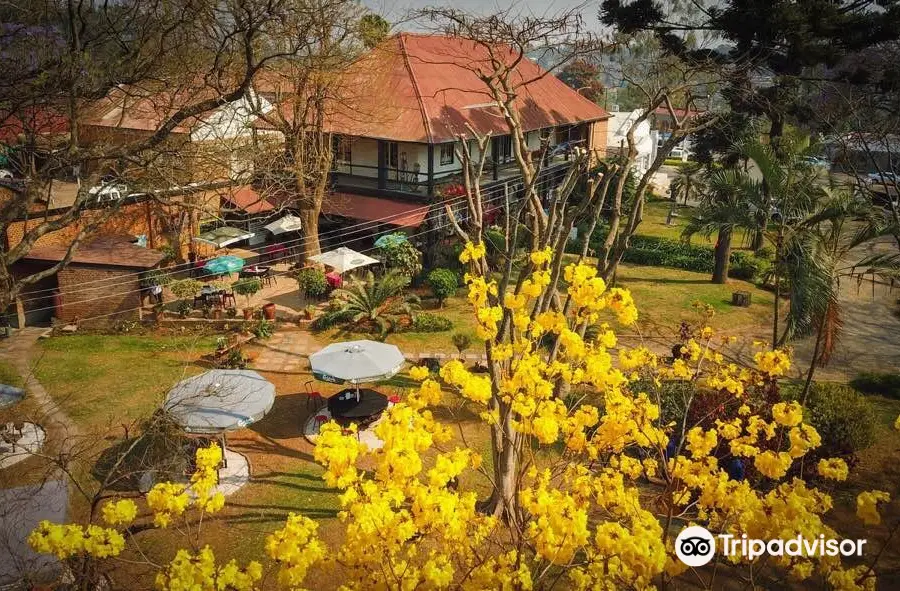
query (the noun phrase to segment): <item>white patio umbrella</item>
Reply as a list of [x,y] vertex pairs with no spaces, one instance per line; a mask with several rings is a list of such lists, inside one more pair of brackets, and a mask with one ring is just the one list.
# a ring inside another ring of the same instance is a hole
[[275,388],[273,384],[254,371],[242,370],[212,370],[179,382],[169,391],[163,407],[186,432],[196,434],[220,434],[245,427],[261,419],[273,406],[275,395]]
[[309,359],[313,375],[320,380],[333,383],[352,383],[358,387],[360,383],[371,382],[390,378],[400,371],[405,361],[403,355],[396,346],[369,340],[354,341],[334,343],[311,355]]
[[357,268],[379,263],[378,260],[345,247],[340,247],[335,250],[309,257],[312,261],[332,267],[336,272],[341,273]]
[[279,235],[283,233],[301,230],[301,220],[299,217],[289,214],[288,214],[264,226],[265,229],[275,235]]

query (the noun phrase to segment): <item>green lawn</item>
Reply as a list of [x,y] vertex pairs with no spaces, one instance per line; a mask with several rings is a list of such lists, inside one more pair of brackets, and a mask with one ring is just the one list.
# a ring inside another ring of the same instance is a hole
[[202,369],[195,365],[197,358],[213,349],[214,341],[211,337],[164,337],[148,335],[70,335],[41,340],[35,371],[37,378],[69,416],[84,428],[104,430],[148,415],[158,406],[171,386],[184,377],[197,373]]
[[22,380],[18,371],[11,364],[6,361],[0,360],[0,384],[10,385],[16,387],[22,387]]
[[[672,203],[667,200],[655,200],[645,202],[642,221],[637,229],[637,235],[667,238],[674,240],[681,240],[683,231],[694,209],[692,206],[677,205],[677,217],[673,218],[673,225],[665,224]],[[715,233],[709,237],[698,234],[691,238],[692,244],[714,246],[716,239]],[[746,231],[741,229],[736,231],[732,244],[733,248],[741,248],[747,245]]]
[[[638,308],[641,325],[654,324],[676,330],[682,320],[697,321],[698,314],[693,305],[695,301],[710,305],[716,313],[710,324],[726,329],[730,332],[768,326],[772,318],[774,295],[750,283],[733,279],[723,285],[710,283],[710,275],[681,270],[657,267],[621,265],[616,278],[618,286],[627,288],[631,291]],[[751,292],[752,305],[746,308],[731,306],[731,293],[737,289]]]

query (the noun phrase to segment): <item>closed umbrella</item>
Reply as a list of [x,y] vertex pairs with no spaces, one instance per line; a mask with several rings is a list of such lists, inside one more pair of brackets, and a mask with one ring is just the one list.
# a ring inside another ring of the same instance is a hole
[[309,359],[313,375],[318,379],[333,383],[350,383],[357,386],[362,383],[387,379],[397,374],[401,369],[405,361],[403,355],[396,346],[369,340],[359,340],[346,342],[334,343],[311,355]]
[[211,273],[220,275],[223,274],[228,274],[240,271],[244,267],[245,261],[239,257],[231,255],[226,255],[213,258],[205,263],[203,268]]

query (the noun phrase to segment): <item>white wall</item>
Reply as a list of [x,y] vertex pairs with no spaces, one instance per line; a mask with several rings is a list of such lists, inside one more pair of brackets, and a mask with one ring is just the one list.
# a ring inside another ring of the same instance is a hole
[[[607,149],[615,151],[622,147],[627,151],[627,133],[641,113],[640,109],[628,112],[612,112],[607,126]],[[637,145],[638,154],[634,167],[638,174],[644,174],[656,156],[657,142],[657,133],[652,133],[649,121],[645,120],[637,125],[634,135]]]
[[191,141],[224,140],[251,135],[251,126],[257,118],[256,107],[266,114],[274,106],[261,96],[252,95],[227,104],[205,117],[191,132]]

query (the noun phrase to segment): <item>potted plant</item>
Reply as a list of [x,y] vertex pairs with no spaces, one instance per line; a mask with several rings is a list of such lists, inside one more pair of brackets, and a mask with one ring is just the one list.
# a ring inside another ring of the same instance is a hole
[[306,306],[303,310],[303,316],[305,320],[312,320],[317,308],[311,304]]
[[231,286],[235,293],[246,297],[248,306],[243,309],[244,319],[249,320],[253,318],[254,309],[251,305],[252,297],[262,289],[262,283],[260,279],[253,277],[245,277],[233,282]]

